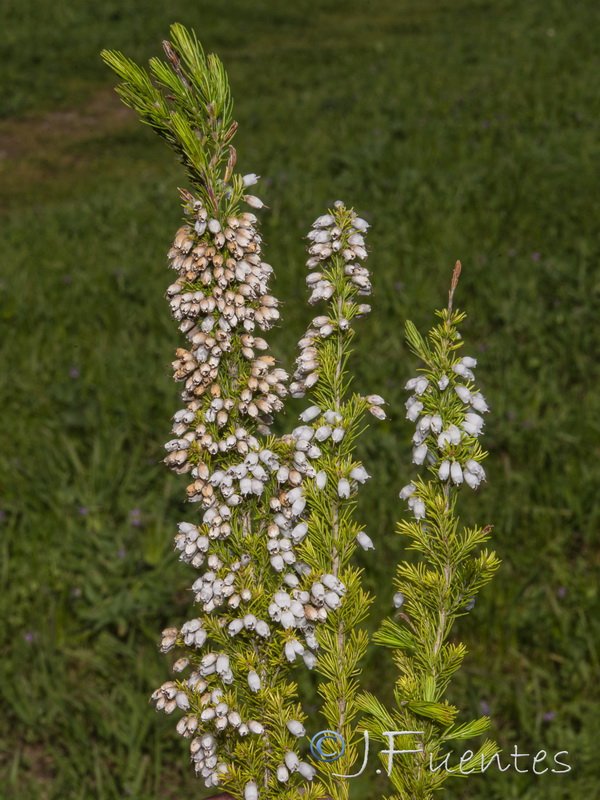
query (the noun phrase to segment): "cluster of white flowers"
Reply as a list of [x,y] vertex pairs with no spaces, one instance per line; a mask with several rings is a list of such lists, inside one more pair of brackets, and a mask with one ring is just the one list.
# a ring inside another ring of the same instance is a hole
[[[426,464],[435,471],[439,480],[456,485],[465,483],[475,490],[485,478],[485,472],[478,459],[482,452],[477,441],[483,429],[484,420],[481,414],[490,410],[482,394],[473,387],[474,375],[473,370],[477,364],[476,358],[466,356],[454,361],[447,370],[437,372],[429,370],[427,374],[410,379],[404,388],[413,392],[406,403],[406,418],[416,423],[416,430],[413,436],[413,463],[419,465]],[[399,497],[408,501],[408,505],[416,519],[423,519],[426,514],[425,503],[415,484],[411,483],[402,488]],[[457,380],[462,378],[467,384],[461,383]]]
[[[255,648],[274,645],[291,665],[300,655],[310,669],[317,663],[317,627],[341,606],[347,587],[335,574],[310,569],[295,551],[309,533],[310,519],[307,497],[314,488],[322,492],[333,481],[339,499],[350,499],[369,476],[360,464],[331,470],[330,457],[344,441],[348,424],[341,409],[312,406],[301,414],[301,425],[266,448],[258,437],[269,433],[272,413],[281,407],[288,376],[265,351],[268,343],[254,334],[256,326],[266,331],[278,319],[277,300],[267,292],[271,267],[260,259],[260,240],[252,213],[228,218],[225,225],[210,216],[200,202],[184,194],[193,221],[181,228],[169,255],[180,276],[167,292],[172,312],[192,347],[178,350],[174,378],[184,383],[182,398],[186,406],[175,414],[165,463],[178,474],[190,473],[187,501],[201,505],[200,521],[179,523],[175,546],[181,560],[206,570],[192,583],[191,592],[205,615],[219,613],[218,623],[231,639],[241,637]],[[219,735],[265,734],[263,724],[246,718],[236,706],[236,680],[242,679],[252,695],[266,689],[257,669],[221,650],[195,654],[211,641],[211,624],[197,616],[180,627],[164,630],[160,649],[166,653],[177,647],[187,648],[189,656],[176,661],[174,671],[193,670],[187,678],[166,683],[151,696],[159,710],[185,712],[176,729],[191,742],[192,761],[208,786],[216,786],[227,772],[226,759],[218,757]],[[349,331],[351,318],[367,314],[371,307],[354,303],[354,296],[370,294],[369,272],[355,261],[366,258],[363,235],[368,224],[338,203],[335,213],[318,218],[311,233],[309,268],[320,265],[322,272],[310,271],[311,303],[334,296],[333,272],[343,264],[345,298],[327,315],[316,317],[301,341],[292,395],[301,396],[316,383],[320,375],[319,348],[332,333]],[[265,587],[254,584],[259,565],[242,548],[248,534],[260,536],[276,579],[265,606]],[[315,770],[289,749],[277,770],[278,781],[285,782],[294,771],[311,780]],[[379,419],[385,418],[381,396],[369,395],[365,406]],[[298,720],[289,720],[288,730],[298,737],[304,729]],[[363,530],[355,538],[366,550],[374,545]],[[256,782],[247,783],[246,797],[259,796]],[[252,530],[252,514],[261,518],[257,530]],[[228,374],[220,379],[225,354]]]
[[[368,256],[364,244],[364,236],[369,226],[367,222],[352,212],[348,212],[340,200],[335,205],[335,213],[322,215],[313,224],[313,229],[308,235],[310,242],[307,266],[310,271],[306,280],[311,293],[308,301],[313,304],[321,300],[330,300],[335,291],[332,273],[335,267],[331,259],[333,254],[339,254],[345,263],[344,276],[358,295],[370,295],[371,289],[368,270],[355,261],[364,259]],[[303,397],[308,389],[313,388],[319,379],[319,369],[316,342],[328,337],[336,330],[347,330],[351,322],[340,313],[332,317],[321,315],[314,318],[311,325],[299,343],[300,354],[296,361],[297,365],[289,391],[293,397]],[[362,316],[370,311],[370,305],[361,303],[356,310],[354,316]]]
[[[189,473],[193,481],[187,488],[187,500],[202,506],[200,523],[181,522],[174,542],[182,560],[197,568],[209,567],[190,587],[204,614],[219,613],[219,624],[232,638],[242,634],[257,643],[271,640],[271,624],[257,612],[264,604],[260,587],[255,586],[256,566],[238,541],[226,552],[221,544],[237,532],[248,533],[247,506],[258,511],[260,502],[267,520],[265,542],[270,561],[277,573],[292,565],[300,572],[291,544],[301,539],[301,517],[305,502],[301,485],[304,476],[317,474],[307,460],[316,453],[293,445],[302,439],[299,432],[281,444],[282,457],[262,446],[258,436],[268,434],[273,412],[281,408],[288,376],[265,351],[268,343],[254,333],[256,327],[267,331],[279,317],[277,300],[267,290],[272,268],[260,258],[260,238],[253,213],[230,216],[224,224],[213,218],[198,200],[183,192],[192,220],[178,231],[169,257],[180,278],[166,291],[173,315],[191,344],[190,350],[179,349],[174,363],[175,379],[184,383],[182,398],[186,406],[175,414],[165,463],[178,474]],[[151,696],[157,708],[170,713],[177,708],[186,712],[176,727],[180,735],[192,739],[190,750],[195,769],[208,786],[216,786],[228,772],[226,760],[218,757],[219,736],[229,730],[238,736],[266,734],[263,724],[255,719],[245,719],[236,706],[236,680],[242,677],[253,695],[263,688],[259,673],[219,650],[192,655],[210,640],[209,624],[199,617],[162,632],[161,651],[166,653],[177,647],[187,648],[190,657],[180,658],[172,667],[176,673],[193,666],[189,677],[165,683]],[[286,629],[293,602],[293,627],[302,627],[308,643],[318,646],[303,608],[294,596],[286,608],[281,592],[276,592]],[[304,652],[304,645],[287,633],[278,644],[289,662]],[[310,765],[303,766],[292,749],[280,769],[312,777]],[[287,585],[297,592],[298,576],[292,572],[283,577]],[[219,380],[224,355],[229,355],[227,374]],[[290,732],[297,736],[298,720],[289,720]],[[308,650],[304,660],[311,667],[315,658]],[[256,198],[245,196],[249,204],[260,207]]]
[[204,778],[207,786],[215,786],[219,784],[221,778],[225,776],[228,772],[227,765],[222,762],[218,763],[216,739],[212,735],[207,733],[200,737],[194,738],[190,744],[190,750],[192,761],[194,764],[196,773]]
[[[283,369],[276,368],[273,356],[256,354],[267,349],[267,341],[253,334],[257,326],[265,332],[279,319],[278,300],[268,292],[268,282],[273,270],[261,257],[261,238],[256,229],[256,218],[251,212],[229,217],[225,225],[211,217],[200,201],[184,192],[184,198],[193,211],[194,224],[185,224],[178,232],[169,254],[172,267],[179,272],[179,279],[166,290],[173,315],[180,323],[180,328],[191,343],[191,349],[178,348],[173,366],[175,379],[184,382],[183,400],[189,406],[176,414],[174,431],[179,438],[168,444],[172,448],[167,463],[182,472],[189,470],[187,455],[194,441],[204,437],[202,445],[212,454],[232,449],[244,454],[244,434],[233,431],[218,441],[206,426],[215,421],[219,430],[226,426],[234,408],[265,426],[269,425],[271,413],[282,408],[281,397],[285,396],[287,375]],[[238,346],[241,342],[241,354],[250,364],[249,376],[237,399],[226,397],[216,380],[223,355]],[[196,422],[205,426],[193,439],[183,433],[183,428]],[[210,386],[210,403],[198,402]],[[200,408],[204,412],[202,421],[196,417]],[[259,428],[259,432],[269,432],[267,427]]]

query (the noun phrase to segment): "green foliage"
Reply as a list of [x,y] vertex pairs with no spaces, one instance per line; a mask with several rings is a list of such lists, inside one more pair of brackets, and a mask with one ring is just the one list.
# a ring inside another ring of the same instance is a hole
[[[239,124],[239,164],[268,178],[263,230],[286,325],[278,333],[276,355],[290,364],[306,320],[302,236],[309,221],[340,196],[372,214],[370,240],[376,312],[362,324],[349,365],[360,364],[360,383],[386,396],[390,418],[360,440],[357,452],[374,478],[361,491],[357,511],[378,548],[360,557],[365,588],[377,596],[370,618],[388,613],[393,565],[403,559],[405,537],[389,536],[397,516],[396,494],[406,469],[405,379],[402,321],[411,316],[421,330],[446,289],[449,259],[463,259],[461,304],[470,309],[464,336],[475,345],[492,410],[487,428],[489,483],[477,498],[461,497],[464,524],[491,519],[502,568],[473,611],[457,620],[455,630],[470,652],[449,688],[449,699],[471,719],[489,713],[497,742],[508,752],[517,741],[527,752],[569,750],[574,768],[570,774],[537,776],[492,768],[439,791],[440,798],[546,800],[597,796],[596,737],[598,709],[598,458],[598,350],[597,133],[597,3],[436,2],[319,4],[258,2],[145,4],[135,0],[95,3],[6,0],[2,5],[4,90],[1,111],[3,284],[0,291],[3,423],[1,437],[0,606],[2,617],[1,797],[99,800],[128,796],[150,800],[209,794],[192,775],[170,718],[164,719],[143,701],[169,673],[155,645],[156,631],[185,612],[190,581],[171,551],[171,531],[183,512],[180,486],[157,463],[177,392],[168,375],[175,331],[165,314],[162,259],[181,216],[173,193],[180,182],[168,150],[120,104],[98,52],[109,45],[146,64],[175,18],[194,28],[227,66]],[[364,674],[370,688],[392,705],[393,671],[378,647],[369,649]],[[352,797],[391,795],[390,781],[370,768],[349,783]],[[315,681],[301,679],[302,692],[310,692]],[[129,516],[140,508],[139,527]]]
[[[485,550],[475,554],[475,548],[489,539],[491,527],[460,530],[456,510],[458,491],[464,483],[476,490],[486,476],[479,463],[486,457],[477,440],[484,420],[472,411],[484,413],[489,409],[481,393],[476,391],[473,369],[478,363],[471,357],[456,360],[454,353],[464,343],[456,327],[466,316],[451,309],[462,265],[456,263],[447,310],[437,312],[443,323],[430,330],[427,343],[409,321],[406,326],[408,346],[425,362],[419,376],[408,381],[406,388],[415,392],[407,402],[407,417],[417,425],[413,442],[413,462],[427,465],[433,481],[416,480],[401,491],[400,498],[408,500],[413,519],[399,523],[398,532],[412,541],[410,546],[425,557],[421,562],[401,562],[397,567],[395,603],[399,609],[400,624],[387,618],[373,638],[376,643],[395,649],[394,660],[400,672],[394,694],[403,727],[396,730],[421,731],[414,738],[418,751],[413,763],[395,764],[390,777],[401,798],[428,800],[450,774],[462,776],[461,772],[427,770],[447,739],[477,736],[490,726],[487,716],[456,727],[450,734],[444,727],[453,724],[458,710],[443,698],[451,678],[463,661],[465,647],[447,642],[455,619],[471,610],[475,594],[490,581],[501,561]],[[358,704],[367,714],[366,724],[379,739],[386,738],[384,727],[390,716],[367,694]],[[475,769],[481,758],[493,755],[500,748],[487,741],[472,759],[461,760],[461,770]]]
[[171,28],[172,43],[168,41],[162,43],[169,62],[154,58],[150,59],[150,72],[161,88],[156,88],[147,72],[120,52],[103,50],[102,59],[125,81],[117,89],[124,103],[137,112],[140,117],[173,148],[186,168],[190,180],[199,192],[201,198],[215,216],[236,214],[243,189],[241,178],[232,176],[236,158],[235,149],[229,144],[238,126],[232,119],[233,105],[226,73],[217,56],[213,54],[206,56],[194,33],[175,23]]

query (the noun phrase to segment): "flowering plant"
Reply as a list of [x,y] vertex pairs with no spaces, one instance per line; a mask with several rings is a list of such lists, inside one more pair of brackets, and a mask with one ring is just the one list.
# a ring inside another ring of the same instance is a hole
[[[206,56],[194,35],[175,24],[164,47],[167,60],[150,59],[150,74],[119,53],[105,50],[103,57],[124,82],[117,88],[125,103],[170,144],[185,167],[193,190],[180,190],[185,219],[167,256],[177,276],[166,292],[171,311],[188,343],[175,351],[174,379],[182,384],[182,408],[175,413],[165,463],[178,474],[188,475],[187,499],[201,510],[193,521],[180,522],[174,544],[181,560],[200,572],[190,586],[198,609],[190,620],[162,631],[161,651],[183,651],[173,664],[174,676],[151,695],[158,710],[181,712],[176,730],[190,741],[191,762],[208,787],[219,786],[239,799],[348,796],[348,783],[337,778],[350,772],[357,755],[357,734],[353,724],[361,706],[376,735],[387,722],[372,695],[359,696],[358,675],[369,637],[361,626],[371,601],[351,560],[357,545],[369,550],[374,544],[355,518],[356,493],[370,475],[355,456],[366,413],[384,420],[383,397],[353,393],[347,367],[355,322],[371,310],[361,299],[371,292],[365,240],[368,224],[340,201],[315,221],[308,235],[309,304],[325,303],[300,340],[293,379],[275,361],[263,336],[280,318],[278,301],[268,289],[273,268],[264,261],[258,220],[252,210],[263,208],[262,200],[246,191],[259,177],[237,174],[231,96],[225,71],[215,55]],[[463,651],[445,643],[450,624],[498,565],[491,555],[466,563],[466,555],[487,536],[487,529],[456,536],[453,513],[456,487],[463,482],[475,488],[484,477],[477,437],[484,421],[464,405],[485,412],[483,397],[471,390],[473,360],[453,358],[461,315],[451,311],[452,297],[441,326],[431,333],[432,350],[408,327],[409,343],[426,364],[425,373],[413,381],[407,416],[417,423],[413,461],[431,463],[442,488],[419,480],[403,490],[416,521],[400,525],[415,547],[430,556],[442,574],[401,564],[396,602],[405,597],[411,631],[385,622],[377,641],[409,651],[396,657],[406,676],[399,681],[400,721],[412,724],[412,712],[449,727],[454,712],[439,699]],[[323,715],[329,728],[344,742],[343,752],[335,762],[303,760],[298,743],[307,733],[293,673],[298,661],[318,673]],[[292,432],[277,436],[270,428],[288,395],[310,401]],[[421,772],[405,764],[392,774],[395,785],[407,792]],[[422,741],[435,753],[436,728],[429,726]]]
[[464,343],[457,328],[466,315],[453,309],[453,299],[461,269],[458,261],[454,271],[447,309],[437,312],[442,322],[432,329],[426,342],[411,322],[405,324],[408,346],[423,363],[420,374],[408,381],[405,388],[413,393],[406,402],[407,418],[417,424],[413,440],[413,464],[426,465],[429,479],[418,478],[401,489],[399,498],[406,500],[413,519],[400,522],[398,532],[409,540],[408,547],[423,556],[422,562],[403,562],[397,568],[395,603],[397,619],[385,619],[373,641],[394,651],[394,660],[400,673],[395,689],[396,708],[388,711],[372,694],[365,693],[358,702],[367,715],[367,725],[378,739],[387,742],[386,731],[410,732],[402,742],[408,751],[394,760],[389,775],[401,798],[429,798],[450,774],[464,775],[483,770],[486,761],[499,750],[491,741],[486,741],[476,753],[468,751],[460,772],[451,773],[435,763],[445,744],[479,735],[489,728],[490,720],[485,716],[468,723],[456,725],[457,709],[443,698],[452,676],[459,668],[466,652],[463,644],[448,640],[454,621],[473,607],[476,593],[492,578],[500,563],[493,552],[475,550],[489,539],[491,526],[460,529],[456,508],[459,491],[465,485],[475,490],[486,477],[481,463],[486,455],[479,442],[488,405],[474,383],[475,358],[458,354]]

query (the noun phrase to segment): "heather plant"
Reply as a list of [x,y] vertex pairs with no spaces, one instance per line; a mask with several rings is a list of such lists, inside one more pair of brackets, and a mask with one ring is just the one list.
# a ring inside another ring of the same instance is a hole
[[[256,174],[237,174],[232,100],[225,70],[215,55],[206,56],[195,36],[176,24],[164,49],[167,60],[151,59],[149,73],[115,50],[102,55],[124,82],[117,88],[123,100],[172,147],[185,167],[192,190],[180,189],[184,219],[167,257],[177,276],[165,294],[187,345],[176,350],[173,379],[182,384],[182,408],[175,413],[165,463],[177,474],[188,475],[187,500],[200,510],[191,521],[180,522],[174,544],[181,560],[200,572],[190,586],[196,609],[193,618],[162,631],[161,652],[177,651],[173,677],[151,695],[157,710],[183,712],[175,726],[189,742],[192,765],[207,787],[220,787],[237,798],[349,797],[349,776],[358,755],[360,707],[375,735],[383,738],[391,723],[416,731],[414,714],[426,718],[421,761],[397,760],[390,776],[403,797],[424,797],[441,782],[440,775],[425,772],[424,755],[437,754],[443,741],[480,732],[485,722],[451,730],[455,710],[440,700],[451,674],[459,665],[465,649],[446,643],[451,624],[498,565],[493,556],[466,559],[488,535],[488,528],[456,534],[455,489],[463,482],[476,489],[484,477],[478,440],[486,401],[472,387],[474,360],[452,356],[461,343],[456,327],[464,317],[451,309],[457,270],[448,307],[427,346],[409,323],[409,344],[427,366],[423,375],[408,383],[414,394],[408,404],[408,418],[418,422],[413,459],[418,465],[428,461],[442,487],[418,480],[401,491],[416,519],[400,528],[439,571],[401,564],[395,604],[403,602],[410,631],[386,621],[375,640],[405,650],[394,655],[404,674],[398,684],[399,714],[387,713],[371,694],[359,697],[360,664],[369,640],[362,626],[372,600],[361,587],[361,572],[351,560],[357,546],[372,549],[373,543],[356,518],[356,495],[369,476],[355,451],[367,414],[385,420],[383,397],[353,393],[348,367],[355,322],[371,310],[361,299],[372,292],[364,240],[369,224],[340,201],[315,221],[308,235],[309,304],[325,303],[300,340],[293,380],[271,355],[264,334],[280,319],[279,303],[268,288],[273,269],[263,258],[259,222],[253,211],[265,204],[246,190],[260,180]],[[344,745],[335,758],[321,750],[314,761],[303,760],[300,745],[307,732],[294,675],[295,668],[315,670],[327,732]],[[280,437],[271,432],[274,417],[289,396],[309,401],[296,427]]]
[[[185,650],[172,666],[177,676],[187,670],[187,676],[165,683],[151,695],[158,710],[183,712],[176,729],[189,740],[192,761],[208,787],[220,785],[241,798],[296,796],[298,782],[314,779],[315,767],[299,758],[297,740],[306,733],[291,672],[298,655],[327,678],[321,687],[326,721],[348,739],[347,758],[353,758],[352,731],[358,662],[366,647],[366,634],[355,626],[365,617],[369,602],[360,588],[359,572],[348,564],[356,543],[369,548],[370,538],[353,522],[355,488],[369,477],[354,455],[355,441],[365,410],[383,418],[382,397],[349,395],[345,370],[354,319],[370,309],[354,300],[371,292],[367,269],[356,262],[366,258],[363,235],[368,224],[340,203],[316,221],[309,236],[311,303],[328,300],[328,314],[316,317],[302,339],[291,394],[297,398],[307,393],[313,402],[292,432],[276,439],[269,428],[288,391],[288,376],[268,353],[268,342],[256,333],[266,331],[279,319],[278,300],[268,292],[272,268],[263,259],[256,215],[239,210],[242,202],[259,209],[264,203],[246,190],[258,177],[237,175],[231,98],[224,70],[215,56],[205,57],[197,40],[178,24],[164,47],[168,62],[152,59],[149,68],[160,88],[155,87],[147,73],[117,52],[104,52],[104,58],[125,82],[118,88],[123,99],[174,148],[186,168],[194,193],[181,189],[185,222],[176,235],[168,259],[179,277],[166,291],[171,311],[190,347],[177,349],[173,378],[183,384],[183,408],[176,413],[165,463],[177,473],[191,476],[186,498],[201,508],[200,520],[180,523],[175,543],[181,559],[202,572],[190,588],[203,613],[162,633],[161,651]],[[325,789],[317,783],[303,791],[307,798],[323,795]]]
[[[498,749],[489,739],[475,752],[467,750],[461,757],[459,768],[448,763],[448,745],[482,734],[491,726],[487,716],[465,723],[456,723],[457,709],[444,698],[449,683],[467,653],[463,644],[450,638],[454,620],[473,609],[476,593],[491,580],[500,563],[493,552],[477,549],[490,538],[491,526],[460,527],[457,507],[459,492],[466,486],[475,491],[486,477],[482,462],[486,456],[479,442],[489,405],[475,384],[476,359],[460,353],[464,343],[458,328],[466,315],[452,307],[461,266],[456,262],[447,308],[437,312],[440,323],[431,329],[426,341],[409,320],[406,325],[406,338],[410,349],[423,363],[418,375],[408,381],[405,388],[412,393],[406,403],[407,419],[416,424],[412,455],[413,464],[426,467],[427,473],[400,489],[400,498],[407,501],[410,518],[400,521],[397,532],[407,539],[407,549],[417,552],[422,560],[401,562],[398,566],[393,601],[398,610],[392,619],[386,619],[374,636],[375,643],[391,649],[399,673],[394,692],[396,707],[387,710],[370,692],[361,696],[359,702],[366,715],[365,723],[375,738],[389,745],[382,757],[399,799],[428,800],[450,775],[463,776],[486,769]],[[400,740],[389,732],[407,732]],[[408,752],[394,754],[394,748]]]

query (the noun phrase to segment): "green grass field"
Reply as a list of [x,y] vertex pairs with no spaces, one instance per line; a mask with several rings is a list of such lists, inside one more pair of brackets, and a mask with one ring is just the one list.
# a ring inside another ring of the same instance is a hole
[[[357,337],[356,389],[386,396],[391,421],[371,426],[361,453],[372,479],[361,493],[361,514],[377,547],[361,558],[369,588],[380,592],[371,623],[389,610],[394,563],[404,557],[393,524],[403,512],[397,490],[410,479],[410,424],[404,420],[405,382],[416,366],[402,342],[406,317],[425,330],[444,303],[455,259],[464,264],[456,303],[470,314],[463,331],[492,409],[486,431],[488,486],[463,500],[464,518],[494,524],[494,545],[504,566],[456,631],[470,651],[451,694],[468,716],[488,711],[504,752],[568,751],[569,774],[496,772],[446,783],[447,800],[564,800],[600,797],[597,751],[600,709],[599,537],[600,429],[600,240],[598,224],[600,161],[598,30],[600,6],[591,0],[570,4],[553,0],[361,0],[188,2],[5,0],[2,10],[0,137],[1,274],[0,279],[0,550],[0,800],[162,800],[211,794],[194,777],[173,719],[155,715],[146,698],[169,674],[156,643],[160,629],[188,614],[190,572],[171,551],[175,522],[185,518],[185,479],[170,475],[161,463],[172,414],[179,406],[169,364],[180,339],[162,295],[170,281],[165,255],[181,216],[177,188],[186,180],[168,150],[121,105],[99,53],[102,48],[120,49],[140,62],[157,53],[174,20],[195,28],[208,52],[218,52],[229,73],[240,127],[236,142],[242,169],[263,175],[258,193],[271,208],[262,214],[263,234],[286,324],[270,336],[276,355],[289,366],[312,311],[304,302],[304,236],[314,218],[339,197],[372,222],[369,244],[375,296]],[[390,697],[394,672],[372,651],[365,666],[365,686]],[[375,800],[392,789],[373,775],[353,781],[353,798]],[[319,731],[312,684],[301,677],[310,716]]]

